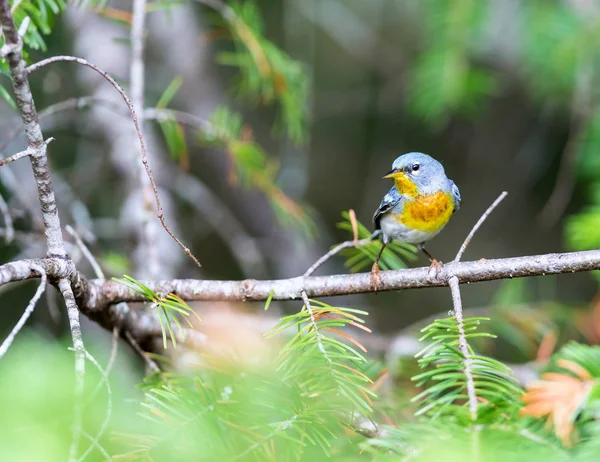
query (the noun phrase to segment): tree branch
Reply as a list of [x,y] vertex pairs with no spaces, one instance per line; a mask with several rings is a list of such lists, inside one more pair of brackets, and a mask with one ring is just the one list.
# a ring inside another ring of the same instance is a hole
[[9,67],[15,99],[19,108],[27,139],[29,155],[38,192],[47,243],[47,256],[67,257],[63,241],[61,228],[53,186],[50,176],[46,151],[47,147],[43,137],[28,80],[28,72],[22,56],[22,42],[14,23],[8,0],[0,0],[0,18],[5,39],[3,51]]
[[[428,278],[429,267],[385,271],[381,272],[382,286],[374,287],[371,281],[370,273],[346,274],[273,280],[253,280],[231,281],[195,280],[143,281],[143,283],[158,293],[173,293],[187,301],[265,301],[272,294],[272,300],[296,300],[301,298],[301,292],[305,286],[308,297],[312,298],[420,288],[448,286],[450,277],[457,276],[462,284],[469,283],[521,277],[528,277],[552,274],[571,273],[600,269],[600,250],[550,254],[464,262],[448,263],[443,266],[435,278]],[[92,280],[86,282],[86,300],[84,304],[92,311],[104,309],[108,305],[122,301],[133,302],[145,301],[139,294],[116,282]]]
[[0,359],[4,356],[12,344],[17,334],[19,333],[34,310],[37,303],[45,291],[47,279],[46,273],[38,266],[31,268],[38,272],[42,279],[34,295],[27,306],[23,314],[15,326],[0,346]]
[[79,447],[79,441],[81,436],[83,411],[82,400],[84,389],[85,366],[86,352],[83,341],[79,317],[79,311],[69,279],[62,279],[58,281],[58,287],[65,301],[73,342],[73,346],[75,353],[75,389],[74,391],[75,397],[73,423],[73,437],[70,450],[69,461],[76,461]]

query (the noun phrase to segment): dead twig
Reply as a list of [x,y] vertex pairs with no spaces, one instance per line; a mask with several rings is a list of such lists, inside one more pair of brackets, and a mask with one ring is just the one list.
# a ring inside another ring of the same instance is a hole
[[84,59],[71,56],[55,56],[50,58],[40,61],[26,68],[26,72],[29,74],[43,67],[56,62],[74,62],[87,67],[97,72],[115,88],[122,98],[129,109],[138,137],[141,149],[141,159],[151,184],[157,209],[156,214],[165,230],[194,262],[200,267],[201,265],[197,258],[193,255],[190,249],[172,232],[165,219],[164,214],[155,180],[148,162],[148,158],[145,143],[136,112],[129,98],[120,85],[106,72],[97,66],[89,62]]

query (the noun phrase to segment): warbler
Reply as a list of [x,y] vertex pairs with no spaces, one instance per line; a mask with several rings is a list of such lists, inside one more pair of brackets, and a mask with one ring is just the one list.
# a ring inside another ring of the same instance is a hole
[[393,162],[392,169],[383,178],[394,178],[394,185],[384,197],[373,217],[375,229],[374,237],[382,235],[383,244],[373,266],[373,273],[379,273],[378,264],[386,245],[393,240],[417,245],[427,256],[433,265],[440,265],[425,248],[425,243],[442,231],[452,216],[461,207],[461,197],[459,189],[453,181],[447,177],[442,164],[428,155],[420,152],[410,152],[400,156]]

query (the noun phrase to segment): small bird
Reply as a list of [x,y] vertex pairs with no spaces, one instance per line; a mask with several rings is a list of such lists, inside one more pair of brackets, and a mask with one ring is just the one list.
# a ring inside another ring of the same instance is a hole
[[382,234],[383,245],[373,265],[372,274],[379,275],[379,261],[386,245],[393,240],[418,245],[431,261],[432,267],[440,265],[425,248],[425,242],[431,240],[446,226],[454,212],[460,209],[461,199],[459,190],[455,183],[447,177],[441,163],[426,154],[418,152],[411,152],[400,156],[393,162],[392,169],[382,178],[393,178],[395,184],[384,197],[373,217],[375,228],[374,237]]

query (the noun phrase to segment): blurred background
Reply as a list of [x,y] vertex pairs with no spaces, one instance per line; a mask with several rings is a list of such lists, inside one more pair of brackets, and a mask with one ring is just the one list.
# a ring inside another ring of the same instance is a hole
[[[382,178],[398,155],[411,151],[424,151],[443,163],[449,177],[459,185],[464,203],[445,230],[427,246],[437,259],[450,261],[476,220],[503,190],[509,194],[474,238],[463,259],[496,258],[594,248],[600,244],[600,117],[597,88],[600,41],[600,3],[589,0],[396,1],[392,0],[256,0],[256,11],[236,10],[261,33],[267,61],[282,73],[272,75],[276,98],[249,97],[254,81],[239,78],[249,64],[238,56],[240,48],[211,6],[220,2],[202,1],[180,4],[155,2],[147,20],[144,102],[148,119],[143,126],[168,222],[204,265],[197,269],[161,228],[157,230],[158,278],[284,278],[298,276],[333,245],[352,236],[337,227],[343,211],[354,209],[359,221],[371,228],[371,216],[392,183]],[[31,79],[45,137],[54,136],[49,152],[63,224],[71,224],[87,243],[109,277],[128,274],[141,279],[153,276],[139,245],[138,225],[146,213],[134,171],[139,163],[138,145],[124,105],[111,85],[88,69],[64,62],[38,71]],[[600,326],[592,304],[598,285],[592,274],[572,274],[523,280],[472,284],[463,288],[463,305],[473,313],[497,311],[494,328],[505,333],[506,349],[518,362],[535,356],[541,342],[583,337],[592,344],[600,340]],[[113,1],[97,12],[92,5],[69,6],[46,40],[47,50],[31,51],[32,62],[57,53],[83,57],[103,68],[129,91],[131,2]],[[428,289],[346,297],[329,301],[369,311],[375,350],[387,350],[415,323],[452,308],[448,289]],[[24,161],[1,169],[2,191],[16,223],[15,241],[0,248],[2,261],[45,253],[31,168]],[[206,121],[235,125],[232,114],[214,112],[222,106],[243,116],[242,141],[253,140],[248,152],[217,143]],[[3,288],[2,334],[11,329],[29,299],[34,283]],[[37,330],[62,334],[67,323],[52,292],[32,318]],[[3,155],[22,150],[25,146],[16,111],[1,103]],[[158,124],[151,114],[167,99],[169,108],[193,116],[192,123]],[[263,313],[262,305],[203,304],[198,308]],[[254,166],[271,173],[275,189],[243,176]],[[347,273],[343,257],[335,257],[318,274]],[[275,313],[299,310],[299,303],[274,304]],[[420,255],[407,266],[425,266],[429,262]],[[82,259],[79,268],[93,278],[90,266]]]

